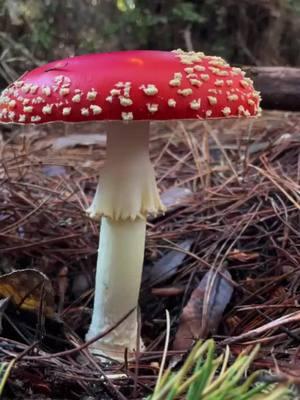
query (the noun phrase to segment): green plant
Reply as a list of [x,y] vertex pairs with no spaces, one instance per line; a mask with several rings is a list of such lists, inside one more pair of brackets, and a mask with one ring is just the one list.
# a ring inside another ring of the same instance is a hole
[[14,359],[9,362],[4,362],[0,363],[0,398],[2,394],[6,383],[12,368],[13,368],[15,361],[15,359]]
[[285,400],[289,399],[289,390],[287,386],[281,385],[271,385],[268,383],[257,382],[261,371],[257,371],[253,373],[246,378],[247,371],[259,349],[258,345],[250,354],[241,353],[233,363],[232,365],[228,366],[230,354],[228,347],[223,354],[216,357],[215,352],[215,344],[213,340],[209,340],[195,345],[182,367],[176,372],[166,371],[162,377],[157,383],[153,394],[146,400],[171,400],[175,399],[198,400]]

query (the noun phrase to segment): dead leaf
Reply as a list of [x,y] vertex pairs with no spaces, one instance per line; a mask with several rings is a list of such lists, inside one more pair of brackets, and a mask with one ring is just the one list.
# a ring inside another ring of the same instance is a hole
[[152,294],[156,296],[163,297],[170,297],[177,296],[183,293],[184,292],[184,288],[176,287],[164,287],[160,288],[153,288],[151,291]]
[[17,307],[24,310],[35,312],[39,312],[41,306],[46,316],[50,317],[54,317],[54,295],[51,283],[47,276],[37,270],[31,269],[26,269],[22,270],[19,270],[0,276],[0,298],[8,298]]
[[86,133],[82,134],[72,134],[64,137],[60,137],[54,140],[52,146],[54,150],[61,150],[67,148],[72,148],[78,146],[86,146],[97,145],[103,147],[107,146],[106,145],[106,134],[91,134]]
[[184,203],[193,196],[193,192],[188,188],[178,187],[173,187],[163,192],[161,196],[161,200],[164,205],[167,209],[169,211],[183,204]]
[[223,271],[222,274],[210,271],[205,274],[197,288],[193,291],[190,299],[184,308],[180,317],[178,329],[175,338],[173,346],[173,350],[186,350],[190,348],[196,339],[207,337],[209,333],[215,333],[220,323],[225,309],[231,298],[233,291],[233,287],[230,282],[231,276],[228,271]]
[[69,271],[67,266],[65,266],[60,269],[58,276],[58,290],[59,302],[58,307],[58,311],[60,314],[63,310],[65,299],[65,297],[69,282],[68,273]]
[[[172,250],[167,253],[161,258],[151,267],[149,268],[150,272],[149,271],[150,276],[149,277],[151,285],[159,283],[168,279],[176,273],[178,269],[182,264],[186,256],[186,252],[190,251],[193,241],[192,239],[188,239],[178,244],[178,250]],[[182,249],[182,251],[179,250]]]
[[240,251],[237,249],[234,250],[228,254],[228,259],[232,260],[236,260],[242,262],[246,262],[255,260],[259,257],[259,253],[255,252],[244,252]]

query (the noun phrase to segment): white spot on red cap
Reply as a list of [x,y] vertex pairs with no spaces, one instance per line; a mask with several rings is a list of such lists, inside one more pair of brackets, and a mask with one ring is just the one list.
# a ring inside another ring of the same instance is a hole
[[243,105],[240,105],[238,108],[239,115],[248,116],[250,116],[250,112],[249,111],[245,109]]
[[24,106],[23,109],[24,113],[31,113],[33,111],[33,107],[31,106]]
[[47,96],[50,96],[51,94],[51,88],[48,86],[46,86],[42,88],[42,93]]
[[174,79],[182,79],[182,73],[180,72],[175,72],[174,75]]
[[232,69],[232,72],[233,75],[238,75],[242,73],[242,70],[240,68],[236,67],[232,67],[231,71]]
[[155,104],[147,103],[147,108],[149,112],[154,113],[158,111],[158,106],[159,108],[158,104]]
[[124,95],[125,97],[129,97],[130,96],[131,84],[130,82],[126,82],[125,85],[124,90],[123,88]]
[[62,75],[58,75],[56,76],[55,76],[54,80],[57,84],[61,84],[63,82],[64,78],[64,76]]
[[143,85],[140,87],[146,95],[153,96],[157,94],[158,92],[158,91],[157,87],[153,84],[146,84],[148,85]]
[[8,117],[10,120],[14,120],[15,116],[15,112],[11,111],[8,112]]
[[65,96],[69,94],[70,93],[70,89],[66,87],[62,87],[59,91],[59,93],[61,96]]
[[213,105],[217,104],[217,98],[214,96],[209,96],[207,97],[210,104]]
[[227,97],[228,100],[231,101],[237,101],[239,97],[238,96],[237,94],[229,94]]
[[66,116],[71,114],[71,107],[64,107],[62,111],[62,113],[65,117]]
[[204,81],[208,81],[209,79],[209,75],[207,74],[200,74],[200,78]]
[[212,114],[212,110],[207,110],[205,113],[206,117],[210,117]]
[[41,117],[39,116],[32,116],[31,118],[31,122],[39,122],[41,119]]
[[216,71],[214,71],[215,74],[221,76],[228,76],[229,74],[230,73],[226,70],[216,69]]
[[244,79],[245,80],[240,80],[240,85],[244,88],[248,88],[249,84],[249,82],[248,81]]
[[192,94],[193,92],[194,91],[190,88],[187,88],[183,89],[179,89],[178,88],[177,93],[183,96],[188,96]]
[[52,112],[53,104],[48,104],[46,105],[42,108],[43,115],[44,114],[51,114]]
[[32,85],[30,89],[30,93],[32,94],[36,94],[36,93],[38,89],[38,85]]
[[92,110],[93,115],[97,115],[101,113],[102,112],[102,108],[100,106],[96,105],[90,105],[90,109]]
[[76,103],[79,103],[81,100],[81,94],[78,93],[76,94],[72,97],[72,101]]
[[175,77],[173,80],[172,78],[169,82],[169,85],[173,87],[180,86],[181,84],[181,79],[177,79],[179,78],[175,79]]
[[228,107],[224,107],[221,111],[222,112],[224,116],[227,116],[231,114],[231,108],[227,106]]
[[22,86],[21,90],[25,93],[28,93],[30,91],[31,85],[32,84],[26,83]]
[[20,80],[22,81],[17,81],[14,83],[15,87],[19,88],[23,86],[24,82],[25,81]]
[[195,98],[194,100],[190,102],[190,108],[194,110],[199,110],[201,106],[201,100],[200,98],[196,100]]
[[128,121],[133,120],[133,113],[131,112],[123,112],[122,111],[121,116],[124,121]]
[[217,86],[223,86],[224,84],[224,80],[218,79],[216,79],[215,84]]
[[81,115],[85,116],[89,116],[89,109],[87,108],[81,108]]
[[97,91],[93,88],[89,91],[88,90],[87,96],[87,100],[88,100],[92,101],[96,99],[97,95]]
[[10,108],[14,108],[16,105],[16,101],[12,99],[12,101],[11,99],[8,103],[8,105]]
[[19,117],[18,122],[25,122],[26,120],[26,115],[24,114],[20,114]]
[[110,90],[110,94],[113,96],[117,96],[121,94],[121,90],[120,89],[116,89],[114,88]]
[[120,95],[119,100],[121,105],[125,107],[130,106],[133,104],[132,100],[128,98],[121,96]]
[[176,107],[176,103],[175,99],[171,98],[172,99],[168,99],[168,106],[173,108]]
[[199,65],[195,65],[193,68],[197,71],[199,72],[203,72],[207,69],[203,66]]
[[202,82],[200,80],[196,79],[192,78],[194,79],[190,79],[191,86],[192,85],[198,87],[202,85]]

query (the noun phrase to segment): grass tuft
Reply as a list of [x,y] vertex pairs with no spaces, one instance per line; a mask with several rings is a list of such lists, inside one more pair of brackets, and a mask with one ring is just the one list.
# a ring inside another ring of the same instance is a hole
[[198,342],[193,348],[180,370],[173,372],[169,369],[167,369],[161,379],[157,383],[153,394],[146,399],[149,400],[173,400],[177,399],[196,400],[290,400],[290,392],[287,385],[262,382],[257,378],[261,375],[261,371],[257,371],[245,378],[248,370],[259,350],[259,346],[256,346],[250,354],[241,353],[231,365],[228,365],[229,355],[228,347],[221,356],[216,356],[215,351],[215,344],[213,340],[208,340],[204,342]]

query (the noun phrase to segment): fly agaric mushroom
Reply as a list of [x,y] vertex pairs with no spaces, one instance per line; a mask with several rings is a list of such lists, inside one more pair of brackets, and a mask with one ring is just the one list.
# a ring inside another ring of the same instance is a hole
[[149,138],[149,122],[154,120],[235,118],[259,115],[259,93],[254,90],[252,82],[239,68],[232,68],[220,57],[206,56],[202,53],[176,50],[171,52],[153,51],[130,51],[80,56],[50,63],[25,74],[2,92],[0,100],[0,121],[4,123],[41,124],[57,121],[70,122],[107,121],[107,158],[93,202],[88,211],[91,217],[102,218],[96,276],[94,305],[91,325],[85,338],[89,339],[115,325],[132,310],[128,317],[108,334],[93,344],[94,349],[115,359],[123,358],[124,350],[135,351],[138,342],[138,319],[137,308],[144,254],[146,223],[147,215],[163,211],[155,181],[154,171],[149,158],[148,144]]

